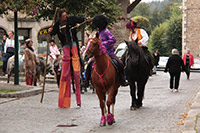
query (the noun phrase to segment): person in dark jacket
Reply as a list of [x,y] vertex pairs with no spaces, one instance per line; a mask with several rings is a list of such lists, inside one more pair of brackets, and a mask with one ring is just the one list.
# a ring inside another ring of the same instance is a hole
[[[71,99],[71,83],[70,85],[71,74],[70,67],[73,66],[73,76],[75,81],[76,91],[75,93],[76,95],[77,106],[81,106],[80,86],[80,58],[78,41],[76,28],[72,29],[71,28],[77,25],[77,24],[90,19],[89,16],[86,20],[84,17],[72,16],[68,16],[66,11],[64,9],[60,9],[58,13],[59,17],[59,21],[55,23],[53,27],[49,28],[48,32],[49,32],[51,36],[53,36],[57,34],[59,39],[61,42],[63,49],[63,55],[64,53],[62,64],[62,69],[60,82],[59,89],[59,99],[58,101],[59,105],[57,105],[61,108],[70,107]],[[72,64],[71,65],[70,60],[72,60]]]
[[[169,70],[170,78],[170,88],[172,92],[173,90],[174,87],[174,92],[178,92],[179,83],[180,79],[181,71],[184,71],[184,64],[182,59],[179,55],[179,53],[177,49],[172,49],[172,56],[170,56],[167,62],[166,67],[164,71],[164,72],[168,72]],[[175,86],[174,83],[174,79],[175,81]]]
[[160,54],[159,56],[158,49],[157,50],[156,48],[155,53],[153,53],[154,61],[153,74],[156,74],[157,68],[157,67],[159,64]]

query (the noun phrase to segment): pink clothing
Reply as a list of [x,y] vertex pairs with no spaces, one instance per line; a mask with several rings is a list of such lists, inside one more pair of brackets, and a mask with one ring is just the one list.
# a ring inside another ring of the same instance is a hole
[[60,51],[59,51],[57,46],[55,44],[54,46],[50,46],[50,54],[54,60],[55,58],[56,60],[56,55],[60,55]]
[[[189,63],[191,67],[194,63],[194,59],[192,54],[190,52],[189,57]],[[187,54],[188,53],[184,54],[183,58],[184,64],[185,66],[186,64],[186,58]]]
[[[70,60],[72,59],[73,72],[74,80],[75,80],[76,92],[75,91],[76,97],[77,105],[81,105],[81,101],[80,86],[80,59],[79,59],[77,46],[72,46],[71,48],[69,47],[63,47],[63,51],[64,55],[62,63],[62,69],[60,83],[59,92],[59,96],[58,105],[61,109],[62,108],[70,107],[71,103],[71,69]],[[70,56],[70,52],[72,53],[72,57]]]

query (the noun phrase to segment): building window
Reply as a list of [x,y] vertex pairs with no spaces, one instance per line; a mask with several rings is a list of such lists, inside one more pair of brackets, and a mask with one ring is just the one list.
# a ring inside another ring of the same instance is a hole
[[29,28],[18,28],[18,39],[20,43],[20,54],[24,54],[24,51],[26,47],[25,45],[25,41],[29,38],[30,38],[30,33],[31,29]]
[[[48,28],[44,28],[39,31],[38,36],[38,52],[39,56],[46,56],[47,50],[46,51],[47,41],[48,30],[49,26]],[[63,48],[62,47],[61,43],[58,38],[57,35],[55,36],[53,36],[53,38],[55,41],[55,42],[59,49]],[[81,31],[77,32],[77,36],[80,44],[81,38],[81,32],[79,32]]]
[[[39,56],[46,56],[47,49],[46,51],[47,41],[48,30],[49,26],[48,28],[41,29],[38,34],[38,52]],[[58,47],[59,48],[61,48],[61,46],[59,42],[59,40],[57,36],[54,36],[53,39],[54,39],[56,44]]]
[[26,39],[30,38],[30,33],[31,29],[27,28],[18,28],[18,38],[21,45],[25,45],[25,43]]
[[43,28],[45,29],[41,29],[38,34],[38,54],[41,55],[46,55],[46,50],[47,42],[48,28]]

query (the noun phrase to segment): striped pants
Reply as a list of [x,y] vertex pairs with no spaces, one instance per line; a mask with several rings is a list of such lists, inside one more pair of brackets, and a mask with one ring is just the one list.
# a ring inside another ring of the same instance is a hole
[[[61,108],[70,107],[71,97],[71,69],[70,60],[72,59],[73,72],[74,76],[76,91],[75,93],[76,97],[77,105],[80,104],[81,104],[80,85],[80,61],[78,53],[77,45],[74,42],[73,45],[71,47],[65,46],[63,47],[63,51],[64,55],[62,63],[62,69],[60,82],[59,93],[59,97],[58,106]],[[70,52],[72,53],[72,57],[70,57]]]

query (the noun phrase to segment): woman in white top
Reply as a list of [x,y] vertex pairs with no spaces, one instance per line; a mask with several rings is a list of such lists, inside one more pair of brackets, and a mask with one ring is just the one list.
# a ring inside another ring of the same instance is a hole
[[148,49],[147,45],[148,43],[149,37],[146,31],[137,26],[137,23],[131,20],[129,20],[126,25],[126,28],[130,30],[129,42],[130,41],[135,41],[138,46],[142,47],[142,48],[144,52],[145,58],[150,67],[153,68],[154,63],[153,62],[153,58],[151,54]]
[[14,50],[15,52],[14,47],[15,43],[14,42],[14,33],[15,32],[12,31],[8,32],[8,34],[9,38],[7,38],[5,43],[4,50],[5,56],[4,54],[3,63],[3,71],[5,75],[7,67],[7,62],[10,57],[14,55]]

